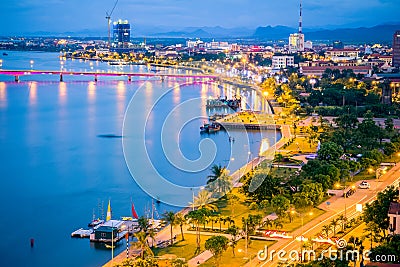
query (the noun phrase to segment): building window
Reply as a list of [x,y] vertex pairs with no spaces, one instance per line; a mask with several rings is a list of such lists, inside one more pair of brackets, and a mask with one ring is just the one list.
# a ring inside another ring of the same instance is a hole
[[101,237],[106,237],[106,233],[101,233]]

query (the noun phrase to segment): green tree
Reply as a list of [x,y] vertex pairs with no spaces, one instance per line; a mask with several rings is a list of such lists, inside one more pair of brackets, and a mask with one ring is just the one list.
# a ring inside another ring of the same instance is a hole
[[245,240],[248,246],[250,243],[250,235],[254,233],[256,228],[257,224],[259,224],[259,219],[253,215],[249,214],[247,218],[242,217],[242,230],[244,231],[245,235]]
[[182,213],[178,212],[180,213],[175,214],[175,220],[176,224],[180,226],[180,228],[182,240],[182,241],[186,240],[184,238],[183,227],[186,223],[187,221],[185,217]]
[[231,238],[230,239],[229,245],[232,247],[232,251],[234,258],[235,256],[235,248],[238,242],[238,239],[240,235],[240,229],[234,225],[227,229],[226,233],[230,235]]
[[211,168],[211,172],[212,174],[208,176],[207,184],[211,183],[215,181],[220,177],[227,171],[226,167],[222,167],[221,165],[213,165]]
[[340,224],[339,219],[332,219],[330,223],[330,225],[333,231],[333,236],[336,236],[336,229]]
[[140,218],[139,216],[138,223],[139,231],[143,232],[147,232],[150,227],[151,226],[149,221],[146,217],[142,216]]
[[195,226],[196,232],[196,244],[197,248],[195,253],[196,255],[199,251],[200,252],[201,241],[200,234],[200,225],[204,223],[206,219],[206,216],[208,216],[210,212],[210,211],[203,208],[201,209],[190,211],[187,215],[187,217],[189,221],[189,223],[191,223]]
[[170,243],[172,246],[173,242],[173,228],[176,224],[175,215],[175,213],[171,211],[169,212],[165,212],[162,217],[162,218],[165,222],[169,223],[170,227]]
[[258,202],[260,202],[265,199],[270,200],[274,195],[279,194],[280,186],[281,179],[279,178],[274,177],[265,172],[261,170],[257,170],[254,175],[253,180],[260,181],[262,181],[259,187],[258,186],[256,190],[250,192],[249,187],[250,187],[250,183],[252,179],[248,179],[244,184],[242,188],[246,195],[253,198]]
[[272,206],[276,214],[280,217],[284,216],[284,215],[289,208],[290,206],[290,200],[285,197],[282,195],[277,195],[273,197],[271,201]]
[[392,186],[384,191],[377,194],[377,199],[371,203],[367,203],[364,211],[363,220],[368,224],[377,229],[386,237],[386,232],[389,227],[389,220],[388,213],[389,207],[391,202],[398,198],[398,191]]
[[324,190],[321,184],[317,182],[315,183],[308,183],[304,184],[301,190],[302,193],[305,193],[305,195],[310,201],[314,206],[318,205],[322,200],[324,196]]
[[324,225],[322,228],[322,232],[324,233],[327,238],[328,238],[331,230],[331,225]]
[[229,239],[224,236],[213,236],[206,240],[205,247],[208,250],[213,254],[216,260],[216,265],[219,266],[220,260],[223,252],[227,250]]
[[328,142],[321,144],[321,147],[318,153],[318,158],[319,160],[323,160],[329,162],[335,161],[339,159],[343,154],[343,148],[339,145],[333,142]]
[[201,190],[195,198],[194,201],[194,203],[189,203],[190,205],[199,208],[197,209],[202,209],[202,208],[213,211],[217,211],[218,209],[218,207],[214,204],[213,203],[216,199],[211,197],[211,193],[209,191],[205,190]]
[[137,232],[133,235],[136,237],[137,241],[132,244],[134,248],[136,248],[140,250],[141,259],[144,259],[146,254],[149,255],[153,256],[153,253],[149,246],[148,241],[148,237],[149,237],[148,233],[141,231]]

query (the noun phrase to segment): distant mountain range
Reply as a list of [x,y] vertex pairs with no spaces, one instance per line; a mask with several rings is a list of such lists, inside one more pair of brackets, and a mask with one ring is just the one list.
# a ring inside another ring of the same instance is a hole
[[[265,41],[270,40],[286,40],[291,33],[296,33],[298,29],[285,26],[267,26],[254,29],[244,27],[230,28],[224,28],[219,26],[213,27],[189,27],[172,29],[167,26],[155,26],[133,25],[131,32],[131,37],[149,37],[172,38],[231,38],[256,39]],[[400,22],[396,23],[384,24],[371,27],[348,28],[326,29],[304,29],[305,39],[313,41],[317,40],[324,41],[340,40],[344,42],[391,42],[393,34],[396,30],[400,30]],[[81,31],[73,32],[66,32],[57,34],[48,32],[38,32],[26,34],[33,36],[63,36],[86,37],[96,37],[101,36],[106,37],[107,33],[102,29],[96,29],[90,30],[86,29]]]

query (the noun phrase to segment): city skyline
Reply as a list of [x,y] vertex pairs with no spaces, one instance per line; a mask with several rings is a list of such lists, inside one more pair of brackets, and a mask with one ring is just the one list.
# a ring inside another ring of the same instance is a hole
[[[299,0],[281,1],[252,1],[251,6],[248,2],[239,0],[231,1],[224,0],[214,1],[206,0],[199,2],[191,2],[179,0],[166,1],[162,0],[137,1],[119,0],[111,20],[125,19],[129,20],[133,27],[133,33],[136,27],[170,28],[172,30],[188,27],[219,26],[226,28],[233,28],[240,27],[253,28],[269,25],[282,25],[297,28],[299,13]],[[0,8],[1,20],[0,33],[4,35],[42,31],[58,33],[72,31],[92,30],[106,33],[107,23],[105,17],[107,11],[110,12],[115,2],[114,0],[98,0],[95,5],[88,1],[72,0],[68,1],[54,0],[41,1],[37,0],[1,1]],[[303,0],[303,28],[318,28],[374,26],[380,24],[399,21],[396,14],[398,4],[396,0],[372,0],[365,3],[360,0],[351,1],[337,0],[333,3],[326,4],[315,0]],[[9,27],[11,20],[13,27]]]

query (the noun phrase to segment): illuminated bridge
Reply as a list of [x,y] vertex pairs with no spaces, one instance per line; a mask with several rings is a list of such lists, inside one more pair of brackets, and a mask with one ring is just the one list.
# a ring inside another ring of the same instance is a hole
[[0,75],[10,75],[15,77],[15,81],[18,83],[20,76],[39,75],[58,75],[61,81],[63,81],[63,77],[67,75],[77,75],[92,76],[96,82],[99,77],[128,77],[128,81],[131,81],[132,77],[157,77],[163,80],[166,78],[180,78],[184,79],[188,78],[199,79],[210,79],[214,80],[219,78],[219,75],[203,74],[179,74],[157,73],[139,73],[117,72],[97,72],[75,71],[61,71],[39,70],[0,70]]

